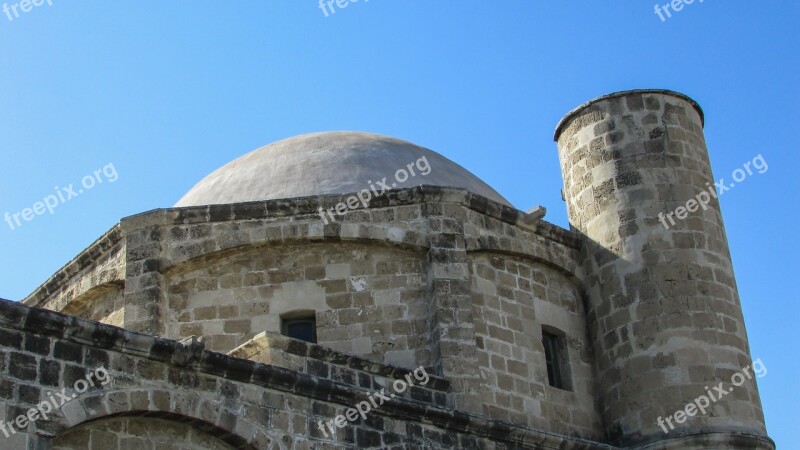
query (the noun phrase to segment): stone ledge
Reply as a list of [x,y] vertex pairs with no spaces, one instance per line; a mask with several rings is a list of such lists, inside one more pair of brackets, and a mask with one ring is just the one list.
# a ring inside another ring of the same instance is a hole
[[[386,378],[401,379],[413,371],[408,369],[375,362],[356,356],[345,354],[317,344],[310,343],[269,332],[261,332],[249,341],[232,350],[227,354],[230,356],[268,364],[275,364],[273,352],[295,355],[307,359],[321,361],[334,366],[344,367]],[[450,382],[444,379],[430,375],[431,370],[425,369],[431,378],[424,388],[445,392],[450,390]]]
[[776,449],[775,442],[765,434],[759,434],[751,430],[736,428],[725,429],[724,427],[698,428],[684,430],[683,432],[671,431],[669,435],[660,434],[648,436],[623,448],[633,450],[679,450],[687,448],[728,448],[762,450],[763,449]]
[[46,298],[58,292],[63,285],[64,281],[78,274],[83,270],[89,267],[104,254],[122,242],[123,238],[122,232],[120,224],[116,224],[70,261],[60,268],[49,278],[24,299],[20,301],[27,306],[38,306]]
[[[317,217],[319,208],[328,209],[356,194],[354,193],[306,197],[231,204],[156,209],[124,218],[120,222],[123,233],[127,234],[132,231],[150,226],[180,225],[238,220],[254,220],[283,217],[302,216]],[[409,188],[393,190],[371,200],[365,210],[379,208],[436,202],[461,204],[475,211],[508,223],[529,229],[543,236],[575,248],[580,248],[580,237],[572,231],[562,228],[543,220],[534,220],[527,213],[470,192],[462,188],[422,185]]]

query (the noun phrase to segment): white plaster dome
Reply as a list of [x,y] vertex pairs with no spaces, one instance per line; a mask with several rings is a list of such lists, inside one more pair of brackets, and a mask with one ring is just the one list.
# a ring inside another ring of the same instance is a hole
[[[464,188],[471,192],[510,206],[509,202],[492,188],[467,170],[436,152],[399,139],[363,132],[326,132],[301,135],[276,142],[239,157],[208,175],[184,195],[174,206],[181,207],[269,200],[355,192],[369,188],[370,180],[380,193],[380,187],[375,183],[386,177],[386,184],[395,188],[411,187],[423,184]],[[407,170],[411,163],[416,174],[403,182],[396,181],[395,174],[400,169]],[[423,157],[431,168],[426,176],[421,173],[427,171],[424,161],[420,162],[421,171],[415,163]]]

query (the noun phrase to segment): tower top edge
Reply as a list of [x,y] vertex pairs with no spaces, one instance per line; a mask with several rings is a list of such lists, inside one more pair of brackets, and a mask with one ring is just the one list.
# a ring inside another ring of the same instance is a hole
[[678,98],[687,102],[697,111],[700,117],[702,127],[705,120],[703,111],[700,105],[693,99],[687,95],[679,92],[665,89],[635,89],[633,90],[618,91],[595,98],[569,111],[557,124],[554,134],[554,141],[558,141],[559,137],[570,120],[581,111],[597,103],[614,98],[622,97],[639,94],[658,94],[670,96]]

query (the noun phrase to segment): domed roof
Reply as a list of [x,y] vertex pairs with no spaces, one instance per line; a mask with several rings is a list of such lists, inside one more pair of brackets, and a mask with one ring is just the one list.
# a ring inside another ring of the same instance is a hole
[[[394,138],[362,132],[326,132],[301,135],[273,143],[242,156],[223,166],[204,178],[176,203],[176,207],[222,204],[356,192],[370,187],[370,181],[381,192],[378,182],[386,178],[386,185],[396,188],[409,187],[423,184],[464,188],[474,193],[510,206],[507,200],[480,179],[462,167],[434,151]],[[401,183],[402,173],[397,180],[394,175],[401,169],[408,171],[409,177]],[[409,164],[416,175],[410,175]]]

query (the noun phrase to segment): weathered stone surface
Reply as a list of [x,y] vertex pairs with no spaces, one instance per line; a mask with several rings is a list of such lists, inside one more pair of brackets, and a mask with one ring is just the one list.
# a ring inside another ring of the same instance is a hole
[[[715,385],[723,379],[710,370],[714,365],[740,369],[750,356],[718,201],[714,199],[707,210],[695,211],[688,220],[667,219],[668,230],[658,214],[666,215],[707,189],[706,182],[714,182],[702,133],[703,119],[699,107],[683,95],[662,91],[634,91],[603,97],[568,115],[559,125],[556,137],[565,180],[565,194],[570,222],[584,237],[588,324],[598,378],[598,403],[607,436],[613,444],[639,444],[659,441],[664,435],[657,423],[658,416],[668,416],[702,393],[705,386]],[[717,410],[725,413],[693,416],[690,429],[724,433],[733,428],[765,436],[764,422],[755,382],[737,388],[743,396],[722,399]],[[614,149],[623,148],[608,158],[592,161],[571,143],[602,142],[594,151],[610,154]],[[587,167],[580,179],[570,169],[578,157]],[[617,122],[613,139],[603,136],[611,130],[602,123]],[[688,440],[674,445],[692,448]],[[728,306],[720,309],[715,300]],[[695,335],[688,330],[703,330]]]
[[[12,420],[48,397],[45,392],[62,388],[70,400],[49,412],[48,419],[35,420],[26,431],[17,430],[10,442],[42,448],[66,449],[151,448],[226,449],[230,448],[261,449],[280,442],[279,448],[385,448],[402,444],[403,448],[506,448],[510,446],[537,448],[539,444],[574,449],[608,449],[612,447],[574,437],[541,432],[522,426],[469,415],[449,407],[450,382],[435,376],[426,385],[419,384],[369,412],[368,420],[356,420],[334,436],[320,432],[318,421],[327,422],[393,381],[408,379],[409,370],[381,365],[287,338],[277,337],[272,341],[292,354],[307,370],[292,370],[206,351],[196,353],[194,341],[177,342],[111,327],[107,330],[117,339],[88,342],[82,337],[105,325],[83,319],[72,318],[53,312],[38,313],[41,328],[12,319],[36,314],[34,309],[7,301],[0,301],[0,331],[47,340],[54,347],[80,346],[86,353],[106,353],[107,383],[97,379],[86,393],[77,392],[75,382],[98,368],[81,366],[75,377],[63,370],[53,388],[45,386],[33,398],[27,393],[36,382],[41,360],[68,367],[73,361],[52,355],[46,356],[21,350],[2,355],[19,363],[25,368],[1,376],[14,393],[0,400],[0,417]],[[333,376],[325,380],[312,373],[316,364],[327,364]],[[53,323],[69,322],[75,331],[57,331]],[[185,357],[187,350],[200,356],[188,362]],[[156,372],[171,374],[167,377],[153,377]]]
[[[636,91],[605,96],[573,111],[558,126],[557,137],[571,231],[544,222],[542,210],[530,214],[464,189],[421,185],[393,190],[324,221],[318,213],[348,201],[349,193],[155,210],[125,218],[18,305],[0,301],[0,419],[14,420],[52,391],[69,390],[95,367],[107,367],[113,382],[94,387],[7,440],[18,448],[211,449],[467,448],[471,449],[754,448],[772,450],[753,383],[718,404],[714,411],[665,437],[655,422],[659,415],[669,415],[710,385],[748,363],[750,357],[718,202],[665,231],[657,215],[681,205],[712,179],[698,106],[682,95],[661,91]],[[413,379],[420,367],[427,371],[428,383],[414,386],[334,432],[323,426],[375,392]],[[317,345],[280,336],[282,318],[312,312],[316,320]],[[544,332],[558,336],[563,390],[549,384],[542,337]]]

